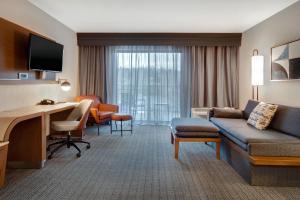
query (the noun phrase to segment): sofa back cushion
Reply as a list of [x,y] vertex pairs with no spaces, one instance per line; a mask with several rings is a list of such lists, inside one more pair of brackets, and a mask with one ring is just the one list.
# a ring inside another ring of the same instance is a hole
[[[269,128],[288,134],[296,137],[300,138],[300,108],[282,105],[278,105],[278,107],[274,117],[273,118],[269,126]],[[244,114],[243,116],[247,121],[253,109],[260,103],[258,101],[250,100],[249,100],[244,110]]]
[[286,106],[282,105],[278,105],[278,107],[274,117],[269,127],[275,130],[283,132],[293,136],[300,137],[300,108],[296,107]]
[[249,117],[251,113],[254,109],[259,103],[258,101],[250,100],[248,100],[246,107],[245,107],[243,115],[244,119],[248,120]]

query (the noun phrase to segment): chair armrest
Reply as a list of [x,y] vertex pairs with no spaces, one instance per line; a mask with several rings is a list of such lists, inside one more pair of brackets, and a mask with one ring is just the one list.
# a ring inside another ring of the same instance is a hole
[[100,104],[99,106],[99,110],[102,111],[117,112],[119,111],[119,107],[118,105],[110,104]]
[[99,110],[96,108],[91,108],[90,111],[90,113],[95,120],[97,124],[98,122],[99,124],[99,118],[98,114]]

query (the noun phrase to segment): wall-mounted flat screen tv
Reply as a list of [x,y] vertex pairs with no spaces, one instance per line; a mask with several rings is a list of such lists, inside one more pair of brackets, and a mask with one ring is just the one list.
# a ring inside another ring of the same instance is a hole
[[60,72],[62,71],[63,59],[63,50],[64,46],[55,42],[51,41],[39,36],[32,34],[30,35],[29,48],[29,69],[32,70],[45,71]]

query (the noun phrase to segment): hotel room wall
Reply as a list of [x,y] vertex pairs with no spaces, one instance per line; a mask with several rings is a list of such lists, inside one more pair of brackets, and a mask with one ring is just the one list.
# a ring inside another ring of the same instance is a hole
[[0,8],[0,17],[24,27],[54,40],[64,45],[63,72],[57,74],[57,77],[62,78],[66,78],[71,83],[72,87],[71,91],[65,92],[61,91],[59,84],[40,84],[18,85],[0,85],[0,111],[5,110],[12,109],[25,106],[34,105],[42,99],[47,98],[59,101],[64,101],[71,100],[78,94],[78,51],[76,33],[38,8],[25,0],[2,0]]
[[247,101],[251,96],[251,58],[253,49],[258,49],[260,54],[264,56],[264,86],[259,86],[259,94],[260,100],[264,101],[295,106],[300,107],[300,80],[292,81],[270,81],[271,77],[270,71],[271,65],[270,61],[271,59],[271,47],[289,42],[300,38],[300,28],[299,24],[300,14],[300,2],[298,2],[278,13],[259,24],[244,32],[242,36],[242,45],[240,51],[240,92],[240,107],[243,109]]

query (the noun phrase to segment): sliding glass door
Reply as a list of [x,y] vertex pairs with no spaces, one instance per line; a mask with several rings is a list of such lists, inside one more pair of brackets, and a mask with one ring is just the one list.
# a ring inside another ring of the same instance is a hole
[[167,124],[172,118],[181,116],[182,105],[183,81],[182,75],[187,73],[182,73],[183,67],[183,58],[181,50],[171,46],[113,46],[108,48],[107,59],[108,66],[107,71],[107,87],[108,101],[116,103],[120,106],[120,112],[132,114],[138,123],[151,124]]

